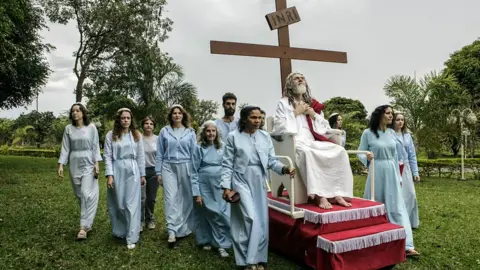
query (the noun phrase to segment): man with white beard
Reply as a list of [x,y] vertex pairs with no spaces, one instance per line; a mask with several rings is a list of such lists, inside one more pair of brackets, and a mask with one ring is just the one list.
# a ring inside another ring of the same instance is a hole
[[324,209],[332,209],[332,203],[347,207],[352,207],[350,202],[353,195],[353,176],[346,150],[341,145],[341,130],[330,129],[329,122],[324,118],[323,105],[311,97],[310,90],[304,76],[296,72],[290,74],[287,78],[283,96],[278,103],[274,118],[273,135],[280,135],[291,134],[295,136],[296,152],[295,160],[301,176],[306,185],[309,198],[314,200],[315,204]]

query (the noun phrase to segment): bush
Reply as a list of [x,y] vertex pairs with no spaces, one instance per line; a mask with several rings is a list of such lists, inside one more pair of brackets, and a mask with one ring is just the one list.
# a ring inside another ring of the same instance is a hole
[[[8,148],[7,151],[6,155],[19,156],[43,157],[46,158],[58,158],[60,154],[60,151],[56,150],[44,149],[28,149],[12,148]],[[3,147],[2,149],[2,154],[4,154]]]
[[[419,172],[421,176],[430,177],[457,178],[461,178],[461,159],[458,158],[454,159],[418,159],[417,164],[418,162]],[[464,160],[465,178],[480,179],[480,158],[470,158]],[[354,174],[361,174],[365,172],[365,168],[358,158],[354,157],[351,157],[350,160],[351,167]]]

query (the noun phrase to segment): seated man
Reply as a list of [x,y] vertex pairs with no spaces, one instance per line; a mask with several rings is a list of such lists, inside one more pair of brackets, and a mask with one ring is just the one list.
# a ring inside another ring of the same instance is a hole
[[352,206],[349,202],[353,196],[353,176],[346,150],[341,145],[341,130],[330,129],[329,122],[324,117],[322,110],[324,106],[311,97],[309,88],[303,75],[299,73],[292,73],[287,78],[283,97],[278,103],[274,119],[273,135],[295,134],[296,152],[295,161],[306,186],[309,197],[314,200],[317,205],[324,209],[332,209],[331,202],[347,207]]

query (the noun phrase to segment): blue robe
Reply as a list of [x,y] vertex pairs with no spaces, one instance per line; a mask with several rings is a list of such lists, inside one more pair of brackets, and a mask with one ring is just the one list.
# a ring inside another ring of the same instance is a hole
[[143,143],[141,134],[139,141],[135,142],[131,132],[125,134],[117,141],[112,141],[112,131],[109,131],[106,136],[104,152],[106,177],[112,175],[114,178],[114,188],[107,188],[107,206],[112,228],[113,235],[120,238],[126,238],[127,244],[135,244],[139,239],[141,224],[141,177],[145,177],[145,161]]
[[244,266],[252,264],[266,263],[268,258],[268,227],[269,229],[268,218],[267,189],[265,181],[268,169],[272,169],[280,175],[284,166],[275,156],[273,145],[269,134],[261,129],[252,134],[248,134],[235,129],[227,138],[225,150],[222,165],[222,170],[221,187],[225,189],[232,189],[238,192],[241,197],[239,202],[231,205],[231,214],[230,221],[232,241],[237,266]]
[[164,212],[167,224],[167,230],[169,235],[173,234],[177,237],[185,237],[192,233],[194,226],[192,185],[191,187],[192,158],[196,145],[196,137],[195,132],[192,128],[187,128],[182,132],[176,131],[169,125],[161,129],[158,139],[155,170],[157,175],[162,177],[163,187]]
[[215,120],[215,124],[216,124],[218,129],[220,129],[220,133],[222,141],[225,143],[229,133],[233,131],[238,129],[238,124],[239,118],[235,117],[233,121],[228,123],[223,121],[223,119],[222,118]]
[[194,197],[201,196],[203,200],[203,206],[196,205],[196,212],[195,233],[197,244],[202,245],[212,245],[218,248],[231,248],[229,218],[230,220],[229,212],[230,206],[222,197],[223,191],[220,186],[222,165],[222,160],[225,146],[222,142],[222,147],[218,149],[213,145],[205,147],[198,145],[194,154],[193,163],[194,170],[191,177],[192,183],[192,192]]
[[[363,133],[361,138],[359,150],[373,152],[374,156],[375,182],[374,186],[375,190],[374,199],[378,202],[384,203],[386,208],[389,221],[393,223],[404,227],[406,232],[406,250],[414,248],[412,230],[410,224],[408,215],[402,195],[401,184],[402,179],[400,174],[398,150],[401,150],[401,144],[396,138],[395,133],[392,129],[388,129],[384,132],[380,130],[378,132],[380,138],[376,138],[375,134],[367,128]],[[367,199],[371,198],[370,188],[371,178],[371,170],[369,170],[363,198]],[[365,154],[359,154],[358,157],[365,166],[369,166],[370,162],[366,158]]]
[[403,155],[404,168],[402,176],[402,192],[412,228],[418,228],[419,224],[418,204],[417,201],[413,177],[419,176],[416,154],[414,145],[413,140],[410,133],[406,133],[402,134],[396,133],[397,139],[401,142]]

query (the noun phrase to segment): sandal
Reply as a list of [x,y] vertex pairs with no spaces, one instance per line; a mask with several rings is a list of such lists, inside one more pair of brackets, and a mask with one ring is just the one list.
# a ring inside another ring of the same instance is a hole
[[406,251],[406,256],[408,257],[419,256],[420,254],[419,252],[413,249],[410,249]]
[[77,240],[82,240],[87,238],[87,230],[86,230],[82,228],[82,230],[81,228],[77,235]]

